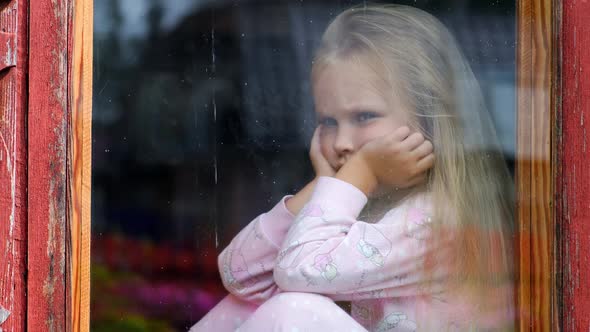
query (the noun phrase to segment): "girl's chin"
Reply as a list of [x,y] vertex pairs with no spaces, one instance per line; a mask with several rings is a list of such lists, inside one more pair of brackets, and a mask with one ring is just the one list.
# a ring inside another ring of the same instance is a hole
[[379,185],[376,190],[375,190],[370,194],[370,198],[374,199],[377,198],[382,198],[389,195],[391,196],[394,193],[394,189],[390,187],[382,186],[384,185]]
[[369,197],[371,199],[385,199],[395,201],[402,199],[414,190],[414,188],[398,189],[388,186],[379,185],[375,191],[373,191]]

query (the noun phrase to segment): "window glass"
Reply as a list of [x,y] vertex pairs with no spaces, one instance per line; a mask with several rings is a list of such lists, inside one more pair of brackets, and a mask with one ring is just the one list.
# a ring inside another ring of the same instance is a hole
[[[314,105],[311,69],[323,34],[329,23],[348,7],[365,5],[360,1],[277,1],[273,0],[247,1],[141,1],[103,0],[94,2],[94,45],[91,324],[92,331],[136,330],[141,331],[167,331],[188,330],[229,294],[221,280],[218,257],[240,231],[260,215],[270,210],[286,195],[295,194],[314,178],[315,172],[309,157],[310,143],[316,126],[318,105]],[[395,2],[424,10],[437,18],[450,30],[479,84],[491,122],[461,114],[466,128],[480,120],[493,126],[500,147],[485,146],[491,153],[500,151],[509,171],[513,172],[515,150],[515,2],[504,0],[484,1],[416,0]],[[332,269],[332,257],[321,257],[313,265],[327,281],[338,273]],[[367,239],[358,250],[374,265],[384,264],[377,255]],[[376,115],[366,112],[350,119],[347,126],[358,129],[361,121],[370,121]],[[329,127],[335,119],[344,131],[344,120],[331,115],[327,107],[319,122]],[[354,74],[354,65],[336,67],[342,73]],[[350,298],[337,303],[348,312]],[[377,317],[373,319],[373,330],[379,330]],[[338,77],[329,84],[341,82]]]

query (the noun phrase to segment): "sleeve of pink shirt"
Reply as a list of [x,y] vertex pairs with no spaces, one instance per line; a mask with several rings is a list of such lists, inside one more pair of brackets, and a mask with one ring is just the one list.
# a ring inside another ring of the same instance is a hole
[[288,210],[284,202],[292,196],[285,196],[278,204],[269,211],[257,217],[236,235],[229,245],[221,253],[218,258],[218,264],[223,284],[228,291],[239,298],[254,303],[262,303],[280,291],[274,281],[273,276],[273,270],[278,251],[295,217]]
[[368,199],[359,189],[348,183],[334,178],[320,177],[309,202],[298,215],[289,231],[280,251],[274,271],[274,280],[282,291],[310,292],[327,295],[336,300],[356,300],[386,297],[409,296],[423,292],[424,278],[420,264],[426,253],[425,239],[429,233],[429,208],[427,203],[408,202],[392,210],[378,223],[372,224],[356,220]]

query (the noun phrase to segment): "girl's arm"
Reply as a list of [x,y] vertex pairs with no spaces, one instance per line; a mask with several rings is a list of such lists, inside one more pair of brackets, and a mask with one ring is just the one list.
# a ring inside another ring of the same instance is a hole
[[[310,198],[317,181],[314,179],[293,197],[288,196],[284,198],[270,211],[258,217],[247,226],[232,240],[230,244],[220,255],[218,259],[219,268],[224,286],[229,292],[242,299],[257,303],[261,303],[280,291],[273,280],[273,271],[279,249],[294,219],[294,215],[298,214]],[[319,143],[319,126],[315,131],[311,142],[310,155],[311,162],[317,176],[331,176],[335,173],[321,153]]]
[[390,212],[378,224],[371,224],[355,220],[367,201],[366,195],[354,185],[336,178],[320,177],[309,202],[298,215],[283,244],[274,271],[274,280],[282,291],[312,292],[327,295],[337,300],[358,300],[366,298],[406,296],[423,292],[425,277],[422,272],[421,263],[427,256],[427,247],[424,242],[430,232],[428,227],[430,206],[426,198],[411,200]]
[[428,234],[429,202],[408,202],[388,215],[387,219],[373,225],[355,220],[367,202],[367,198],[380,184],[390,188],[406,188],[423,182],[434,161],[431,144],[419,133],[412,134],[408,127],[401,127],[390,134],[368,142],[335,174],[335,178],[320,177],[309,202],[299,213],[282,246],[274,272],[275,281],[282,290],[322,293],[344,300],[367,297],[381,297],[370,292],[387,290],[387,296],[401,296],[417,293],[424,282],[420,264],[426,257],[427,247],[423,241]]
[[218,263],[222,281],[225,287],[229,292],[242,299],[252,302],[259,303],[263,302],[279,291],[274,281],[272,273],[279,249],[296,215],[311,196],[316,181],[315,179],[294,196],[286,196],[274,207],[270,211],[259,216],[246,226],[221,253],[218,258]]

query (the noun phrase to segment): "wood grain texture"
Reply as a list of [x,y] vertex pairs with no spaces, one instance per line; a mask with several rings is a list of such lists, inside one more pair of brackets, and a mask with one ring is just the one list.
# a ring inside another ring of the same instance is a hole
[[71,315],[69,315],[73,331],[89,331],[90,293],[90,251],[91,229],[91,161],[92,134],[91,130],[92,118],[92,80],[93,50],[93,4],[91,0],[75,0],[74,4],[73,31],[70,74],[71,80],[71,118],[69,132],[70,143],[69,156],[69,173],[70,195],[69,204],[70,214],[69,231],[70,239],[68,251],[71,255],[70,263],[71,279],[71,286],[68,290],[71,294]]
[[525,0],[517,2],[517,100],[518,104],[517,127],[517,156],[516,175],[518,235],[516,239],[518,252],[517,279],[518,277],[517,298],[519,311],[518,326],[520,331],[547,331],[552,329],[553,294],[555,281],[554,275],[553,256],[554,225],[552,217],[552,174],[551,153],[552,117],[554,101],[552,87],[555,79],[553,29],[553,4],[551,0]]
[[556,149],[558,168],[556,174],[556,219],[560,227],[559,246],[560,253],[559,266],[562,273],[560,292],[560,310],[561,326],[563,331],[590,331],[590,166],[589,161],[590,153],[590,125],[590,78],[587,72],[590,68],[590,2],[567,0],[562,3],[561,43],[562,57],[561,110],[558,114],[558,130]]
[[11,312],[10,316],[0,327],[5,331],[24,331],[26,322],[26,274],[27,216],[26,181],[27,177],[26,162],[27,158],[26,147],[26,120],[27,101],[26,97],[27,49],[27,3],[23,0],[18,1],[14,0],[0,8],[0,30],[6,37],[10,36],[10,42],[7,38],[1,48],[0,61],[0,98],[0,261],[0,306]]
[[28,243],[27,331],[69,331],[66,319],[66,292],[69,282],[66,258],[67,222],[67,157],[68,109],[68,22],[71,5],[70,0],[37,0],[29,2],[29,27],[30,31],[28,139]]

